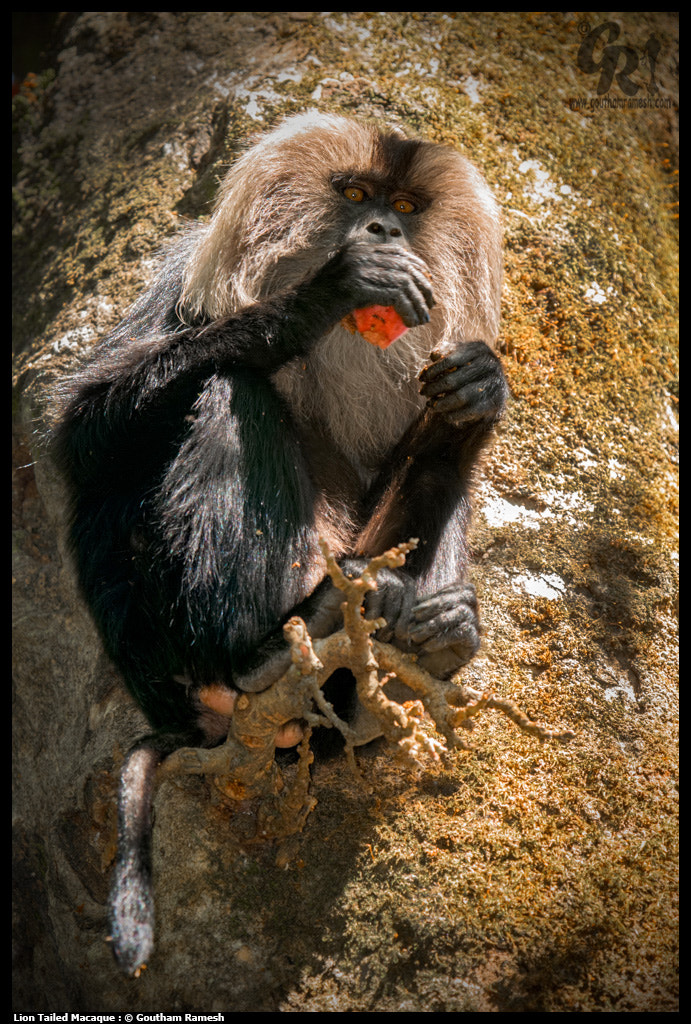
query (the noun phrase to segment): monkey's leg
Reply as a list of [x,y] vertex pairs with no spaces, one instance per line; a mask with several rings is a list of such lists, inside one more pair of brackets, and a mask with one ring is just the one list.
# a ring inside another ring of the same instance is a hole
[[[267,634],[255,648],[251,656],[245,659],[240,669],[234,673],[234,684],[244,691],[257,692],[266,689],[280,678],[291,666],[291,652],[283,633],[283,623]],[[329,635],[342,625],[341,605],[343,601],[343,593],[334,586],[329,579],[324,579],[310,596],[293,608],[285,617],[285,621],[296,615],[305,621],[311,639],[320,639]]]

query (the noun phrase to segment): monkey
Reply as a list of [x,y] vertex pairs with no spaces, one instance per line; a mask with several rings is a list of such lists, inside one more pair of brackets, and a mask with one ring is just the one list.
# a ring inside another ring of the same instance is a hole
[[[327,576],[318,537],[325,538],[346,573],[359,573],[369,558],[414,535],[420,542],[401,569],[383,571],[365,607],[369,617],[387,620],[376,637],[417,654],[422,665],[446,679],[471,659],[479,647],[479,618],[474,588],[467,580],[470,477],[508,401],[508,387],[497,350],[502,269],[502,232],[499,208],[479,170],[454,148],[338,115],[309,113],[288,118],[239,155],[223,179],[212,215],[176,238],[153,283],[59,389],[53,449],[70,493],[69,537],[79,582],[107,652],[153,729],[128,753],[122,769],[118,805],[118,847],[108,915],[116,962],[133,975],[152,952],[154,919],[150,860],[151,806],[155,773],[162,760],[180,746],[214,746],[226,737],[237,693],[266,689],[289,667],[282,626],[294,614],[302,617],[314,639],[339,629],[341,596]],[[344,317],[371,304],[394,308],[407,330],[394,344],[380,349],[344,327]],[[290,747],[302,736],[299,722],[281,729],[275,744]]]

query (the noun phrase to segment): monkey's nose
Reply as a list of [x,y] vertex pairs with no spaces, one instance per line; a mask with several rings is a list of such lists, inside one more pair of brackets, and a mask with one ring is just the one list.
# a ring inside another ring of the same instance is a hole
[[394,225],[388,228],[378,221],[374,221],[367,225],[366,230],[368,232],[377,235],[383,235],[382,241],[386,240],[386,236],[391,237],[402,237],[402,230]]

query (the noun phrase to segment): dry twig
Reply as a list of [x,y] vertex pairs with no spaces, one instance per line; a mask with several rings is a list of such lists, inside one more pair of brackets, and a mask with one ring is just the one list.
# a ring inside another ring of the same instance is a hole
[[[235,800],[261,797],[260,830],[264,835],[281,836],[300,830],[317,801],[309,793],[312,754],[309,745],[312,726],[326,726],[338,729],[344,739],[347,759],[359,777],[353,749],[370,739],[372,719],[376,720],[380,733],[407,762],[417,763],[425,753],[436,759],[451,748],[466,748],[468,744],[458,731],[468,719],[485,709],[501,711],[523,731],[542,740],[573,738],[570,731],[555,731],[534,723],[513,702],[467,686],[435,678],[416,664],[415,657],[374,639],[371,635],[385,624],[383,619],[367,620],[363,614],[363,602],[368,591],[376,588],[376,576],[381,568],[398,568],[418,542],[413,539],[371,560],[361,577],[351,579],[344,575],[327,546],[322,542],[328,573],[336,587],[343,591],[344,629],[313,643],[301,618],[288,620],[283,630],[291,647],[292,665],[282,678],[262,692],[241,694],[237,699],[226,742],[211,750],[183,749],[172,754],[160,769],[161,778],[181,773],[207,774],[224,795]],[[367,733],[340,719],[322,693],[322,686],[336,669],[348,667],[355,677],[359,704],[370,714]],[[297,771],[290,786],[286,786],[275,758],[275,739],[282,726],[295,719],[305,723]],[[387,696],[383,688],[393,676],[415,693],[419,700],[407,709]],[[420,706],[428,713],[443,741],[427,734],[421,727]]]

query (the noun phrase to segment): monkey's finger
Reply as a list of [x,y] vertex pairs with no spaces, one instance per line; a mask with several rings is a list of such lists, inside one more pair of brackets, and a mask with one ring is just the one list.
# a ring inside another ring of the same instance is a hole
[[398,245],[391,244],[375,245],[359,243],[353,246],[351,251],[355,253],[358,262],[384,268],[395,268],[406,267],[410,273],[418,275],[427,283],[431,282],[431,274],[425,262],[410,250]]
[[372,592],[368,597],[366,603],[366,614],[368,619],[382,618],[386,620],[386,625],[377,631],[377,639],[383,642],[390,642],[393,638],[397,622],[400,615],[404,596],[402,587],[394,586],[382,586],[379,590]]
[[458,364],[453,361],[453,357],[446,357],[425,366],[419,375],[419,380],[423,387],[421,391],[426,387],[428,388],[436,385],[439,390],[449,390],[448,374],[455,372],[458,373],[459,369]]
[[431,399],[456,393],[469,395],[473,394],[491,396],[499,401],[502,389],[498,380],[486,374],[468,374],[464,368],[448,372],[439,378],[422,382],[419,391],[422,396]]
[[435,594],[424,600],[417,603],[412,610],[413,616],[416,622],[423,622],[432,618],[441,612],[457,607],[461,602],[459,595],[459,589],[455,586],[446,589]]
[[381,268],[374,266],[368,266],[358,307],[367,304],[375,304],[394,307],[407,327],[412,327],[430,320],[428,300],[418,287],[412,276],[403,268]]
[[464,655],[459,665],[467,663],[478,650],[481,642],[478,632],[470,626],[463,634],[455,637],[439,636],[431,639],[421,646],[424,653],[429,654],[451,649],[457,652],[462,649]]
[[496,361],[485,342],[465,342],[459,350],[429,364],[423,369],[419,376],[420,381],[424,383],[430,383],[444,377],[453,371],[463,375],[464,379],[468,381],[480,378],[488,373]]
[[431,281],[431,274],[427,265],[423,259],[409,249],[399,245],[389,243],[376,246],[368,246],[369,250],[385,260],[389,260],[394,259],[404,263],[420,272],[427,281]]
[[415,600],[415,593],[413,588],[407,588],[403,594],[394,632],[396,639],[400,641],[409,639],[410,626],[412,619],[412,610]]
[[426,651],[430,652],[444,649],[454,643],[478,642],[479,637],[476,617],[466,608],[458,609],[448,610],[429,622],[421,624],[410,632],[409,637],[412,642],[421,646]]
[[370,272],[386,275],[388,271],[396,275],[396,285],[405,292],[409,292],[411,297],[417,298],[417,292],[421,295],[426,307],[430,310],[436,303],[431,283],[431,276],[426,264],[418,256],[399,246],[387,245],[375,247],[367,254]]
[[401,292],[396,295],[394,300],[390,303],[399,315],[408,328],[428,323],[430,320],[430,314],[426,303],[420,295],[412,291],[408,293]]
[[445,374],[423,383],[420,392],[423,396],[430,398],[448,393],[459,392],[467,388],[481,389],[483,385],[483,376],[476,380],[468,379],[467,371],[463,368],[449,371]]
[[431,402],[431,408],[436,412],[453,418],[456,423],[471,422],[481,419],[496,416],[501,407],[497,402],[496,395],[488,388],[476,385],[468,385],[466,387],[438,398]]
[[[408,326],[416,326],[420,324],[429,322],[430,318],[429,310],[434,306],[434,299],[431,289],[425,280],[408,273],[404,267],[397,271],[394,279],[390,286],[395,292],[391,303]],[[406,316],[412,319],[411,323],[407,323]]]
[[376,304],[393,307],[408,328],[429,322],[430,314],[426,301],[409,276],[405,274],[397,274],[385,281],[370,278],[366,292],[368,304]]
[[434,307],[436,303],[429,273],[423,269],[413,266],[411,269],[411,277],[413,278],[418,289],[422,295],[427,306],[430,309]]
[[408,632],[408,638],[417,644],[422,644],[434,637],[444,638],[449,634],[454,634],[460,613],[458,608],[448,608],[440,611],[431,619],[413,624]]

